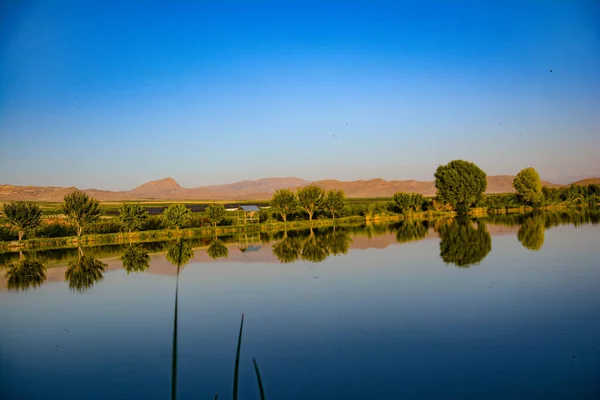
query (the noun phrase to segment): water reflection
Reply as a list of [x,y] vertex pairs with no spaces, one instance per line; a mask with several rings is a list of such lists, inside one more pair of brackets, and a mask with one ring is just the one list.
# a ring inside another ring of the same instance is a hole
[[427,236],[429,228],[429,221],[416,221],[406,220],[394,225],[393,226],[396,233],[396,238],[397,242],[401,243],[421,240]]
[[[29,287],[36,287],[48,281],[45,270],[58,266],[67,267],[64,276],[73,291],[83,292],[102,280],[107,266],[100,260],[111,257],[119,258],[127,274],[147,271],[151,264],[150,253],[164,253],[168,261],[181,268],[194,256],[193,248],[204,247],[211,259],[222,259],[230,257],[235,246],[250,258],[259,251],[266,260],[271,254],[281,263],[291,263],[301,260],[316,263],[323,262],[330,256],[346,254],[355,241],[358,248],[387,246],[397,243],[413,242],[434,237],[433,233],[440,237],[439,254],[443,261],[463,268],[481,262],[491,251],[491,235],[502,226],[507,226],[517,240],[527,249],[537,252],[543,248],[546,230],[561,225],[570,224],[576,226],[599,223],[600,211],[592,209],[575,211],[543,212],[524,214],[492,215],[478,220],[463,219],[428,221],[405,220],[392,224],[378,223],[274,232],[258,232],[239,235],[226,235],[207,238],[196,238],[183,241],[141,243],[122,245],[103,245],[85,248],[74,248],[0,253],[0,268],[6,268],[0,275],[4,280],[3,285],[12,290],[24,290]],[[369,237],[369,242],[365,244],[364,237]]]
[[46,280],[46,268],[42,263],[34,259],[26,258],[21,251],[19,261],[9,265],[6,275],[7,281],[7,286],[9,290],[20,291],[25,291],[29,289],[41,286]]
[[77,292],[82,293],[86,291],[96,283],[103,279],[103,273],[107,265],[99,260],[85,255],[83,249],[79,246],[77,260],[69,262],[65,274],[65,278],[68,282],[70,289]]
[[285,231],[282,239],[278,242],[271,248],[273,253],[281,263],[291,263],[297,261],[299,258],[302,250],[302,246],[301,242],[297,237],[293,236],[289,236],[287,231]]
[[519,228],[517,235],[518,239],[525,248],[535,251],[541,250],[544,242],[545,228],[545,219],[543,214],[531,214],[524,220]]
[[479,220],[472,221],[465,218],[458,218],[446,223],[441,224],[437,229],[440,237],[440,256],[445,263],[452,263],[459,267],[468,267],[481,262],[491,250],[491,237],[486,228],[485,224]]
[[124,252],[121,258],[123,264],[123,268],[128,274],[134,272],[142,272],[148,269],[150,265],[150,257],[148,253],[144,251],[142,247],[138,245],[130,245]]
[[210,257],[214,259],[219,258],[224,258],[228,257],[229,253],[229,252],[228,248],[224,245],[224,243],[216,238],[210,243],[210,244],[208,248],[207,249],[207,253]]
[[187,264],[191,259],[194,255],[194,251],[188,242],[180,239],[173,243],[168,247],[166,255],[166,259],[172,264],[177,267],[177,274],[179,274],[179,269]]

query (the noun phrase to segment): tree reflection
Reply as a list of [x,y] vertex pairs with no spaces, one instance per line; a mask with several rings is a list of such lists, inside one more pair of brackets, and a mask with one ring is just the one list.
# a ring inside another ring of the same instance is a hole
[[545,227],[546,220],[543,214],[535,214],[527,217],[521,225],[517,233],[518,239],[524,247],[530,250],[536,251],[540,250],[544,243]]
[[79,246],[77,260],[69,262],[65,274],[65,278],[68,282],[70,289],[80,293],[84,292],[103,279],[103,273],[107,265],[99,260],[93,258],[93,257],[84,255],[83,249]]
[[142,272],[149,268],[150,264],[150,257],[140,246],[136,245],[130,245],[125,251],[121,257],[123,267],[127,272],[128,274],[132,272]]
[[41,286],[46,281],[46,268],[42,263],[33,259],[26,259],[22,252],[20,255],[20,260],[13,264],[9,265],[6,274],[8,290],[21,291],[25,291],[29,289]]
[[325,246],[329,253],[329,254],[336,255],[346,254],[349,248],[349,246],[352,240],[346,231],[342,229],[337,229],[334,225],[333,229],[328,230],[323,236],[316,239],[318,240],[320,239],[325,242]]
[[288,233],[289,232],[285,231],[283,237],[279,242],[274,245],[272,249],[273,253],[281,263],[290,263],[295,261],[299,259],[302,249],[301,242],[295,237],[288,237]]
[[429,226],[427,221],[419,221],[405,220],[396,225],[395,224],[396,234],[396,238],[397,242],[402,243],[414,241],[419,241],[427,236]]
[[304,240],[300,257],[304,260],[316,263],[324,261],[328,255],[328,250],[325,244],[322,240],[317,240],[316,235],[311,227],[309,236]]
[[211,243],[207,249],[207,253],[210,257],[214,259],[224,257],[228,257],[229,252],[227,247],[220,241],[215,238]]
[[445,263],[452,263],[459,267],[467,267],[480,262],[484,259],[491,250],[491,238],[484,224],[479,221],[476,222],[477,228],[474,228],[472,221],[464,218],[460,218],[442,225],[438,228],[438,232],[441,239],[440,246],[440,256]]
[[166,258],[173,265],[178,267],[178,274],[179,272],[179,268],[183,266],[189,262],[194,255],[194,251],[193,250],[188,243],[180,239],[178,240],[169,247],[167,251]]

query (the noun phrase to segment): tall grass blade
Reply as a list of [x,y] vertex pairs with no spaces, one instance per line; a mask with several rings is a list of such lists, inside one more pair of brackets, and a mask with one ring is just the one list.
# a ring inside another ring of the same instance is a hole
[[233,393],[233,400],[238,400],[238,389],[239,367],[240,355],[242,336],[244,318],[244,314],[242,314],[239,334],[237,348],[235,364],[234,370]]
[[171,394],[171,399],[174,400],[176,399],[177,372],[177,338],[178,316],[178,288],[179,270],[179,266],[177,267],[176,290],[175,305],[174,316],[173,335],[172,358],[172,371]]
[[260,393],[260,396],[261,400],[265,400],[266,399],[262,382],[258,365],[256,361],[257,360],[253,358],[253,362],[256,374],[258,384]]

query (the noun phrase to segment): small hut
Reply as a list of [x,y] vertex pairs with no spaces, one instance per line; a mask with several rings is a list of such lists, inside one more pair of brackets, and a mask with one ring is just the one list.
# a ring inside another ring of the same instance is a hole
[[252,205],[244,205],[239,207],[238,212],[238,224],[242,223],[247,224],[248,222],[255,223],[259,223],[259,214],[260,210],[258,206]]

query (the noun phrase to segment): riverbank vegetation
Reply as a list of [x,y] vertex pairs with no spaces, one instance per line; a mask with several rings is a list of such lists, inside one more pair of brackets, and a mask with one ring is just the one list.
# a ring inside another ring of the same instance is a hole
[[600,185],[592,184],[584,186],[574,185],[558,188],[542,187],[539,175],[533,168],[526,168],[517,174],[513,183],[515,193],[484,195],[487,186],[486,175],[478,166],[467,161],[455,160],[438,168],[435,173],[436,197],[426,197],[417,193],[397,193],[390,199],[347,199],[342,190],[325,190],[313,184],[294,191],[289,189],[277,190],[270,202],[250,213],[256,213],[258,223],[239,223],[247,218],[239,218],[239,211],[228,211],[222,203],[205,205],[202,212],[192,212],[193,208],[183,203],[171,203],[158,215],[151,215],[143,204],[131,202],[121,204],[115,215],[106,215],[99,201],[78,190],[68,194],[55,213],[43,215],[45,205],[17,201],[5,203],[0,221],[0,248],[26,248],[50,246],[54,247],[98,243],[118,243],[131,241],[168,240],[175,236],[191,237],[315,226],[339,223],[411,219],[422,220],[463,215],[484,216],[490,214],[520,213],[543,209],[556,209],[572,207],[594,207],[600,203]]

